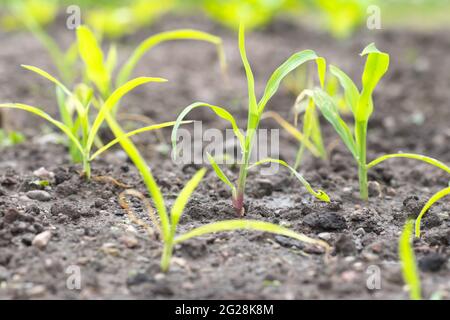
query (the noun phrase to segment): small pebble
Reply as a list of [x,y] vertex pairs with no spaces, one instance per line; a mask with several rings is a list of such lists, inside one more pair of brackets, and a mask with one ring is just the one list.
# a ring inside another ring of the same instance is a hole
[[43,296],[46,292],[47,291],[45,286],[43,285],[36,285],[26,291],[26,294],[30,297],[34,297],[34,298]]
[[119,251],[114,243],[104,243],[101,248],[101,252],[102,251],[106,254],[116,257],[117,256],[119,256]]
[[41,201],[44,202],[49,201],[53,198],[51,196],[48,192],[41,190],[31,190],[33,191],[28,191],[26,194],[27,197],[33,200]]
[[32,245],[40,249],[44,249],[47,245],[49,242],[51,238],[51,232],[47,230],[35,236],[32,242]]
[[157,273],[154,277],[155,281],[161,281],[165,279],[166,277],[166,275],[162,273]]
[[39,178],[44,180],[53,181],[55,174],[54,173],[47,170],[43,167],[41,167],[33,172],[33,175]]
[[331,240],[331,233],[325,232],[321,232],[323,233],[319,233],[318,236],[321,239],[325,241],[327,241]]
[[382,193],[381,187],[379,183],[375,181],[370,181],[368,184],[368,188],[369,196],[372,197],[381,197]]
[[127,247],[130,248],[134,248],[138,246],[138,241],[134,236],[126,235],[121,237],[120,236],[119,241],[122,243]]

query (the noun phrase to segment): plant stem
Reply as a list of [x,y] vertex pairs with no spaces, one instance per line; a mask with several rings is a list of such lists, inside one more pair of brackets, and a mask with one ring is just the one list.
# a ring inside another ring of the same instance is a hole
[[244,216],[245,212],[244,205],[244,200],[246,181],[250,159],[250,151],[252,146],[253,132],[252,132],[247,135],[245,150],[242,155],[242,163],[240,169],[237,187],[236,194],[233,195],[233,206],[240,217]]
[[88,180],[90,180],[91,176],[91,167],[89,159],[87,157],[83,157],[83,170],[85,175]]
[[358,150],[358,170],[360,193],[360,198],[363,200],[368,200],[368,180],[367,173],[366,154],[366,150],[367,144],[366,140],[367,128],[367,122],[362,121],[358,121],[355,128],[356,138]]
[[173,246],[172,241],[168,242],[165,242],[164,245],[162,257],[161,262],[161,269],[163,272],[167,272],[169,270],[170,266],[171,259],[173,251]]
[[243,164],[241,164],[236,193],[233,196],[233,206],[239,216],[243,216],[245,214],[244,209],[244,199],[245,191],[246,179],[248,171],[248,160],[244,154],[243,159]]

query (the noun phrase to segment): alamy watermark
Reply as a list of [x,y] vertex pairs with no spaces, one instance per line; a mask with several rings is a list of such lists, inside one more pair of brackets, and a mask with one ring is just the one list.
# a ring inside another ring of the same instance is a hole
[[369,30],[379,30],[382,28],[381,21],[381,10],[379,6],[375,5],[370,5],[369,7],[368,5],[366,12],[368,16],[367,18],[366,25]]
[[[242,165],[242,149],[239,141],[232,129],[227,129],[223,131],[216,129],[203,129],[203,125],[201,121],[195,121],[193,127],[193,131],[181,128],[177,132],[176,148],[172,152],[172,159],[178,164],[192,164],[203,165],[209,163],[208,154],[212,156],[218,165]],[[252,133],[247,132],[247,134],[254,134],[253,144],[251,148],[250,165],[260,160],[267,158],[279,159],[280,147],[278,129],[259,129]],[[277,173],[279,169],[279,163],[271,163],[266,166],[261,168],[261,175],[272,175]]]
[[79,6],[75,5],[71,5],[67,7],[66,12],[68,16],[66,20],[66,25],[67,29],[72,30],[74,30],[81,25],[81,9]]
[[66,285],[67,289],[72,290],[81,290],[82,278],[81,272],[81,268],[79,266],[75,265],[71,265],[66,268],[65,272],[68,276],[66,280]]

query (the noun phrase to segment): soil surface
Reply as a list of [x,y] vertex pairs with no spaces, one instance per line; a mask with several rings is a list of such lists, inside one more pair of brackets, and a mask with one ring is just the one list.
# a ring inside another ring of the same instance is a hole
[[[324,139],[332,150],[329,163],[307,156],[301,170],[313,186],[325,190],[333,199],[329,205],[313,199],[295,179],[282,169],[274,176],[261,176],[257,169],[250,172],[247,188],[247,218],[277,223],[313,237],[325,239],[334,249],[328,259],[317,249],[287,238],[255,232],[221,233],[191,240],[176,247],[170,272],[162,275],[159,269],[161,244],[131,222],[118,203],[118,196],[124,189],[108,181],[87,182],[79,176],[80,167],[71,164],[67,152],[55,130],[44,122],[22,112],[8,112],[8,123],[24,130],[28,142],[0,150],[0,299],[52,298],[63,299],[181,299],[408,299],[398,261],[397,240],[408,216],[418,214],[424,202],[434,193],[448,184],[450,177],[445,173],[413,160],[391,160],[370,171],[371,198],[367,203],[358,200],[357,168],[352,158],[329,125],[323,121]],[[359,80],[364,60],[357,55],[368,43],[375,41],[378,47],[391,54],[391,68],[375,94],[375,111],[370,122],[368,142],[368,159],[387,153],[405,151],[425,154],[450,164],[450,64],[448,31],[421,34],[400,30],[364,31],[345,41],[337,41],[322,33],[278,20],[272,27],[247,35],[247,50],[255,75],[258,93],[262,92],[267,78],[274,69],[295,51],[311,48]],[[223,36],[229,64],[228,82],[221,76],[214,48],[204,43],[182,42],[164,44],[154,49],[138,66],[135,75],[160,76],[171,80],[166,84],[152,84],[138,89],[124,99],[123,107],[127,112],[145,115],[158,122],[173,120],[184,107],[195,101],[203,101],[227,107],[244,126],[246,122],[246,79],[238,53],[236,35],[200,18],[170,17],[151,28],[121,42],[118,50],[123,60],[138,42],[150,34],[176,28],[197,28]],[[38,42],[26,33],[0,34],[0,100],[22,102],[40,106],[56,115],[56,108],[53,89],[46,81],[18,67],[24,63],[55,71],[51,61]],[[431,209],[423,221],[423,237],[413,243],[420,267],[424,298],[438,293],[443,300],[450,298],[449,246],[450,242],[450,203],[442,201]],[[180,224],[180,233],[213,221],[236,218],[230,204],[230,192],[210,170],[189,203]],[[198,167],[191,165],[176,165],[161,149],[153,133],[135,139],[145,154],[169,206]],[[109,152],[93,164],[93,176],[110,176],[145,193],[145,187],[136,171],[119,148]],[[266,107],[292,120],[291,108],[295,98],[283,87]],[[298,145],[288,134],[281,132],[281,158],[293,163]],[[206,110],[191,113],[191,119],[202,120],[204,126],[225,129],[227,125]],[[56,25],[51,32],[64,44],[70,43],[73,33]],[[81,289],[71,289],[72,276],[78,269],[81,274]],[[50,175],[50,186],[39,186],[37,176]],[[374,289],[373,273],[381,275],[380,287]],[[277,128],[275,123],[265,119],[261,127]],[[233,168],[224,168],[234,180],[238,172]],[[134,209],[144,215],[143,206],[136,200]],[[169,139],[169,129],[161,132]]]

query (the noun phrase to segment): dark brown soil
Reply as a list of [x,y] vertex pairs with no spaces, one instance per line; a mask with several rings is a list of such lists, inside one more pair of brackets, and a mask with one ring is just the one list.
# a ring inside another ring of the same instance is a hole
[[[404,299],[408,297],[403,284],[397,253],[397,240],[407,217],[418,212],[428,197],[448,184],[449,176],[424,164],[412,161],[393,160],[370,172],[372,196],[367,204],[358,200],[357,169],[351,156],[340,143],[334,150],[329,164],[308,158],[301,169],[313,186],[324,189],[332,198],[332,204],[318,203],[283,170],[268,181],[252,170],[247,187],[248,218],[278,223],[314,237],[320,236],[333,246],[333,255],[328,259],[312,248],[287,238],[252,232],[222,233],[192,240],[176,248],[171,271],[163,276],[159,269],[161,244],[147,237],[145,231],[131,223],[118,204],[118,195],[123,189],[110,183],[86,182],[78,175],[79,166],[71,166],[67,152],[46,124],[20,112],[9,112],[9,121],[25,127],[27,143],[0,151],[0,298],[125,299],[178,299],[182,298],[227,299]],[[358,54],[367,43],[376,41],[378,48],[391,53],[391,69],[374,96],[376,109],[369,127],[368,157],[400,151],[418,152],[450,163],[450,105],[450,64],[448,31],[425,34],[396,31],[364,32],[346,41],[336,41],[326,35],[280,21],[267,30],[249,35],[247,49],[256,76],[257,90],[261,92],[265,80],[275,68],[294,51],[310,48],[358,78],[364,63]],[[125,107],[131,112],[144,114],[158,121],[173,120],[181,109],[196,100],[226,106],[245,125],[246,107],[246,81],[237,50],[236,36],[200,18],[171,18],[121,43],[118,50],[123,58],[137,42],[148,34],[180,27],[193,27],[219,34],[224,38],[229,64],[229,83],[220,76],[214,49],[206,44],[186,42],[166,44],[157,48],[139,65],[136,74],[167,77],[171,82],[138,89],[124,100]],[[50,111],[56,111],[52,88],[43,80],[18,68],[22,62],[54,71],[46,51],[27,33],[0,34],[0,100],[24,102],[41,106]],[[415,241],[414,246],[418,258],[425,298],[437,292],[445,299],[450,298],[449,246],[450,242],[450,203],[443,201],[431,210],[424,220],[422,239]],[[235,218],[230,202],[230,193],[210,170],[190,202],[181,221],[180,233],[212,221]],[[196,169],[191,166],[175,166],[167,155],[158,153],[154,137],[149,135],[139,139],[169,205]],[[109,175],[144,192],[145,188],[138,175],[119,148],[94,163],[94,176]],[[295,98],[282,89],[267,106],[287,117]],[[42,167],[55,174],[55,181],[42,192],[29,192],[38,189],[32,172]],[[80,266],[82,281],[81,290],[68,290],[66,283],[68,266]],[[282,133],[281,158],[293,161],[297,146],[286,133]],[[224,129],[225,124],[206,111],[196,111],[191,118],[205,121],[203,125]],[[381,269],[381,290],[368,290],[372,265]],[[41,250],[32,245],[34,236],[48,229],[52,235],[48,245]],[[336,135],[325,122],[323,126],[327,144],[335,143]],[[72,35],[67,30],[54,28],[53,32],[66,43]],[[235,178],[238,173],[230,169],[231,176]],[[274,126],[266,120],[262,126]],[[168,138],[171,130],[163,131]]]

